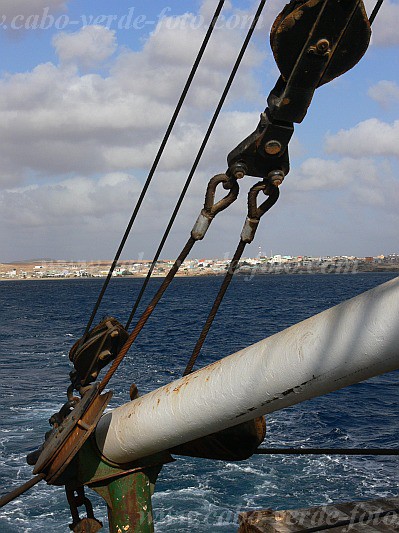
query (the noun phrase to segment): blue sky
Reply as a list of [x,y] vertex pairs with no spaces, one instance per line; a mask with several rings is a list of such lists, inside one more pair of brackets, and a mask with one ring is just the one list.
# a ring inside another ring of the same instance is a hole
[[[173,110],[216,5],[216,0],[158,2],[37,0],[3,1],[0,10],[0,42],[2,50],[0,73],[0,103],[3,120],[0,126],[0,262],[36,257],[91,260],[112,258]],[[399,64],[398,1],[386,0],[374,27],[372,42],[364,58],[353,70],[317,91],[307,117],[296,129],[291,146],[291,170],[282,187],[280,200],[261,225],[248,255],[256,255],[259,245],[265,253],[324,255],[342,254],[362,256],[399,252],[397,235],[399,194]],[[155,179],[143,211],[128,242],[124,258],[151,257],[157,245],[236,56],[246,29],[245,21],[256,10],[256,1],[227,0],[221,22],[212,40]],[[184,243],[202,205],[205,186],[211,176],[226,170],[226,154],[254,129],[278,73],[268,45],[270,26],[284,3],[270,0],[205,154],[163,256],[174,257]],[[193,253],[193,257],[232,255],[245,217],[245,192],[255,180],[248,177],[242,181],[240,199],[229,212],[219,216],[206,238]],[[373,5],[367,1],[366,7],[369,13]]]

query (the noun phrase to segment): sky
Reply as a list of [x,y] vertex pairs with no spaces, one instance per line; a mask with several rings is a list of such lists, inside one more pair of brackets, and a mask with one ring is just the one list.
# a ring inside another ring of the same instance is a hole
[[[155,1],[2,0],[0,8],[0,112],[0,262],[39,258],[91,261],[113,258],[217,4],[216,0]],[[261,222],[254,242],[248,249],[246,256],[261,254],[306,255],[354,255],[359,257],[399,252],[397,233],[399,225],[399,31],[399,1],[386,0],[374,24],[371,45],[360,63],[346,74],[317,90],[305,120],[296,126],[290,147],[291,169],[283,184],[279,201]],[[127,259],[152,258],[199,147],[258,3],[250,0],[227,0],[215,31],[122,257]],[[191,185],[183,207],[163,253],[163,258],[174,258],[182,248],[201,209],[206,185],[212,176],[226,171],[226,155],[255,128],[279,73],[269,47],[269,29],[285,2],[269,1]],[[198,243],[190,257],[232,257],[246,214],[246,193],[256,180],[246,176],[240,183],[240,196],[236,203],[215,219],[204,241]],[[366,1],[366,12],[370,13],[374,3]]]

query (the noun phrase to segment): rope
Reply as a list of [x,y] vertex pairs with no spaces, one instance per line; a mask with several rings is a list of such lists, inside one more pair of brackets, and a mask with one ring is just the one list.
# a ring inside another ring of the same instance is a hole
[[104,283],[94,307],[88,322],[83,337],[84,341],[92,325],[105,293],[124,247],[148,189],[176,121],[184,102],[192,82],[202,58],[211,36],[221,11],[224,4],[225,0],[220,0],[197,56],[189,75],[167,129],[147,178],[126,229]]
[[15,489],[4,496],[0,500],[0,508],[6,505],[27,491],[45,478],[45,474],[39,474],[24,484]]
[[369,22],[371,26],[372,25],[382,5],[384,0],[378,0],[369,18]]
[[262,0],[255,15],[241,49],[236,60],[223,92],[210,123],[207,131],[198,152],[172,215],[155,255],[127,322],[126,329],[130,326],[150,279],[152,273],[155,267],[163,248],[172,227],[180,208],[182,202],[200,161],[206,146],[230,89],[247,48],[267,0]]

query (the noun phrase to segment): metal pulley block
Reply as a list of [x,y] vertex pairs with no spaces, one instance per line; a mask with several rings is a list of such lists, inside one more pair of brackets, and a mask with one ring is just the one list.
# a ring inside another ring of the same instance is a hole
[[265,178],[277,172],[283,177],[289,172],[288,144],[294,131],[293,123],[300,123],[305,116],[316,88],[349,70],[361,59],[369,44],[371,33],[370,25],[362,0],[292,0],[279,15],[273,25],[270,38],[274,56],[281,75],[267,100],[268,106],[262,115],[257,129],[236,147],[227,157],[229,168],[227,173],[237,178],[247,175]]
[[367,49],[371,35],[370,24],[362,0],[293,0],[283,10],[272,25],[270,41],[276,63],[281,73],[281,77],[268,100],[271,113],[274,119],[302,122],[316,88],[343,74],[357,64]]
[[128,337],[128,333],[118,321],[112,317],[107,317],[91,330],[86,337],[76,342],[70,351],[69,357],[74,366],[74,370],[71,374],[71,381],[77,390],[88,385],[97,379],[99,372],[115,358]]

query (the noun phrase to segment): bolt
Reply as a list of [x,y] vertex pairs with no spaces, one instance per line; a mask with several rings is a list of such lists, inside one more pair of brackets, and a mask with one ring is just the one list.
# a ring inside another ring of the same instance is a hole
[[323,38],[324,39],[320,39],[316,44],[316,48],[319,53],[323,54],[327,53],[330,47],[330,44],[328,40]]
[[282,149],[282,146],[280,142],[276,140],[271,140],[266,143],[264,148],[266,153],[269,155],[276,155],[280,153]]
[[273,186],[279,187],[282,183],[285,177],[284,171],[280,170],[276,170],[271,172],[268,175],[268,179]]
[[331,51],[330,47],[330,43],[326,38],[325,40],[324,38],[319,40],[316,44],[309,47],[308,52],[308,53],[313,54],[319,55],[320,56],[324,56],[328,55]]

